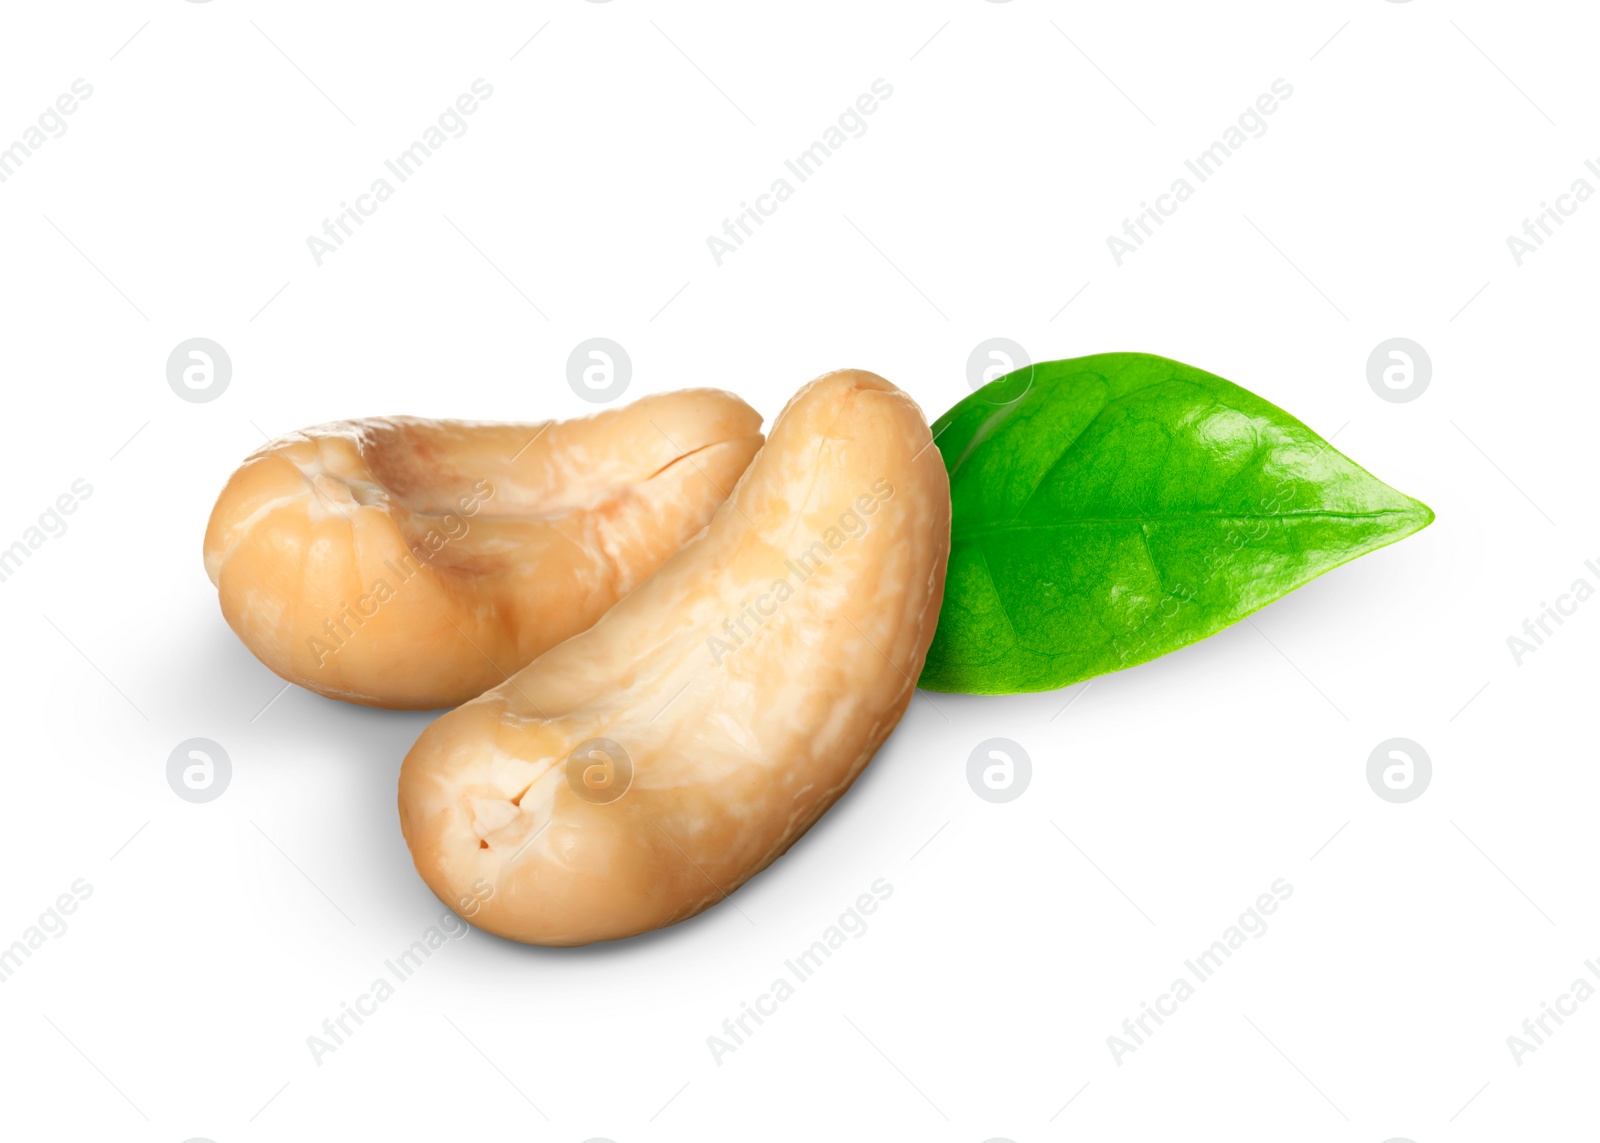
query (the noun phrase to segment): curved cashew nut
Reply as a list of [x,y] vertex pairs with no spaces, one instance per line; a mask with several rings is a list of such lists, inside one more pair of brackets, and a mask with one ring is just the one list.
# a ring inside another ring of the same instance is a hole
[[945,468],[920,411],[907,395],[872,373],[844,370],[804,386],[777,421],[766,445],[708,527],[590,629],[547,652],[507,681],[431,725],[404,759],[398,792],[402,829],[420,875],[444,902],[487,931],[528,943],[570,945],[626,937],[684,919],[720,900],[783,853],[848,788],[902,716],[911,699],[938,616],[950,539],[950,498]]
[[337,422],[294,433],[259,449],[232,475],[212,511],[205,541],[205,564],[228,623],[254,654],[281,677],[329,697],[391,708],[434,709],[466,702],[563,640],[588,627],[706,524],[762,444],[759,414],[730,393],[701,389],[650,396],[624,407],[574,421],[512,424],[384,418]]

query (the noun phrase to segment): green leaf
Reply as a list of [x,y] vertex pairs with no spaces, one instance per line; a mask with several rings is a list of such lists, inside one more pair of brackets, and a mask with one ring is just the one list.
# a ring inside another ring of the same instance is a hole
[[1033,365],[996,380],[956,405],[932,426],[952,482],[952,544],[943,609],[920,683],[930,690],[988,694],[1046,690],[1141,663],[1212,635],[1334,567],[1416,532],[1433,520],[1432,510],[1375,479],[1286,412],[1227,380],[1152,354],[1113,353]]

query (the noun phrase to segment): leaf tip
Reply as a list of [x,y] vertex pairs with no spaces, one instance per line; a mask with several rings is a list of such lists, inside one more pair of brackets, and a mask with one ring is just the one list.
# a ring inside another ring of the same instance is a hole
[[1409,498],[1413,509],[1413,514],[1417,521],[1416,526],[1411,530],[1412,534],[1421,531],[1433,523],[1436,518],[1435,512],[1426,504],[1414,498]]

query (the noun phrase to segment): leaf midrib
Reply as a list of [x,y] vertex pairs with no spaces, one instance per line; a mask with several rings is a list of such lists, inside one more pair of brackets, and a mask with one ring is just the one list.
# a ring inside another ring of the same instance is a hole
[[1107,525],[1143,525],[1207,519],[1250,521],[1286,519],[1356,519],[1377,520],[1394,517],[1415,517],[1421,514],[1410,509],[1385,509],[1369,512],[1341,512],[1318,510],[1270,513],[1205,512],[1099,517],[1081,517],[1044,521],[1000,521],[952,532],[952,541],[1002,532],[1067,529]]

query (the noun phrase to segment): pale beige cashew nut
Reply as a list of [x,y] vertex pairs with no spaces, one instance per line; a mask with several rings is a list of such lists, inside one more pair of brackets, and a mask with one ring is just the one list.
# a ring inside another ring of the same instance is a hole
[[[906,711],[938,618],[950,539],[950,498],[945,468],[918,407],[903,392],[871,373],[844,370],[804,386],[775,423],[768,442],[708,527],[590,629],[546,653],[509,680],[431,725],[404,759],[398,793],[402,829],[420,875],[445,903],[488,932],[533,944],[570,945],[621,938],[680,921],[721,900],[785,851],[848,788]],[[604,739],[624,749],[633,774],[613,770],[614,789],[606,790],[607,748]]]
[[526,424],[381,418],[330,423],[289,435],[258,450],[231,476],[212,513],[204,542],[205,564],[230,627],[259,659],[283,678],[329,697],[396,709],[440,709],[467,701],[591,624],[706,525],[762,443],[760,415],[732,394],[701,388],[655,395],[580,420]]

